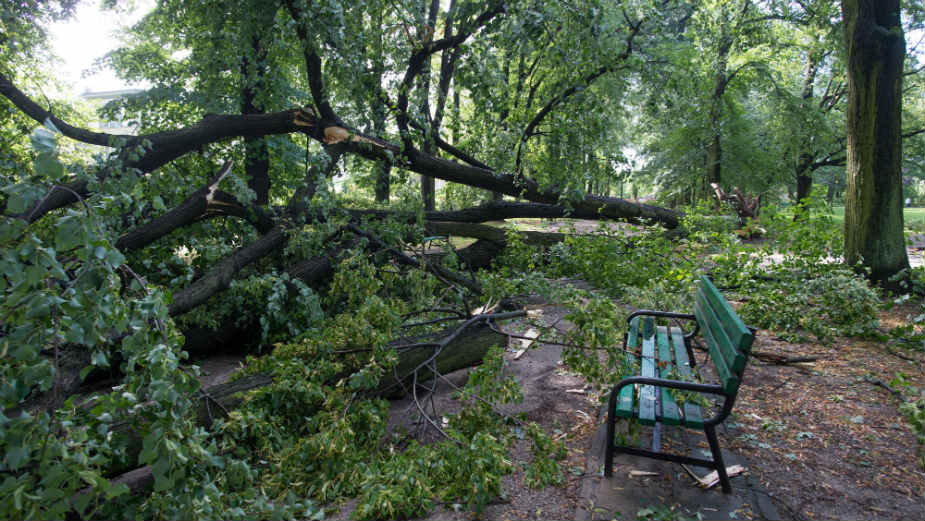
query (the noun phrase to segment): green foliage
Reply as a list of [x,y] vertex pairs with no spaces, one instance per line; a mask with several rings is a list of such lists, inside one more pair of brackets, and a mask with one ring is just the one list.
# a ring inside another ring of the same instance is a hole
[[[249,370],[271,371],[275,383],[251,394],[246,405],[219,426],[222,446],[242,456],[248,455],[252,468],[262,461],[264,467],[255,478],[275,496],[292,494],[326,503],[354,496],[359,500],[354,515],[358,519],[406,518],[424,515],[436,500],[478,510],[500,494],[500,478],[512,469],[506,455],[510,431],[493,411],[487,397],[499,403],[521,400],[520,391],[510,378],[503,378],[503,351],[491,349],[483,365],[472,370],[468,383],[456,397],[469,403],[458,415],[448,415],[445,427],[450,439],[424,446],[413,440],[402,448],[399,433],[386,434],[388,406],[384,400],[365,398],[358,394],[375,387],[394,361],[394,353],[378,349],[354,360],[356,365],[350,370],[335,351],[354,342],[358,322],[343,323],[343,316],[331,320],[341,325],[321,328],[295,346],[280,345],[274,353],[248,365]],[[349,314],[362,316],[359,322],[367,322],[380,312],[375,306],[359,307]],[[346,327],[352,329],[332,337],[330,331]],[[358,376],[372,372],[372,379]]]
[[[168,316],[165,294],[145,284],[110,241],[108,212],[99,210],[106,197],[101,194],[31,226],[19,218],[3,216],[0,263],[5,275],[0,281],[3,321],[0,342],[0,399],[6,413],[0,416],[0,472],[0,515],[7,518],[64,518],[74,510],[83,517],[226,518],[311,516],[315,508],[298,500],[272,502],[260,492],[250,491],[245,498],[223,493],[227,470],[241,467],[234,458],[220,455],[192,416],[194,393],[198,390],[197,367],[185,365],[179,336]],[[25,210],[46,194],[61,176],[54,135],[41,129],[32,136],[37,158],[33,178],[14,184],[7,182],[0,188],[8,197],[8,210]],[[72,392],[67,383],[117,363],[124,376],[119,386],[90,396],[64,398]],[[155,484],[149,496],[130,497],[124,485],[113,485],[105,476],[109,469],[151,465]],[[131,423],[133,436],[141,436],[141,452],[129,462],[125,455],[130,438],[120,424]]]
[[744,320],[759,327],[785,332],[785,337],[800,341],[808,340],[804,333],[812,334],[819,342],[827,342],[838,336],[872,336],[878,327],[877,312],[881,306],[876,293],[865,280],[846,270],[839,273],[827,273],[809,281],[791,280],[744,286],[755,293],[742,306],[739,311]]
[[[640,520],[663,521],[682,521],[689,518],[683,515],[678,508],[679,505],[667,506],[652,506],[641,509],[636,512],[636,519]],[[698,520],[701,516],[698,514]]]
[[916,398],[900,405],[899,410],[912,426],[918,443],[918,449],[920,466],[925,467],[925,393],[924,393]]
[[911,426],[918,444],[917,453],[920,465],[925,469],[925,389],[914,384],[905,373],[899,373],[889,382],[894,388],[901,389],[906,396],[905,400],[899,406],[899,412],[904,416]]
[[827,215],[795,220],[772,207],[767,209],[760,222],[771,239],[756,249],[731,248],[716,258],[716,275],[721,284],[738,285],[737,292],[748,297],[738,311],[745,321],[753,325],[782,332],[786,338],[805,342],[811,334],[818,341],[827,342],[836,336],[875,336],[879,325],[877,314],[881,306],[878,295],[865,279],[840,262],[842,242],[840,230]]
[[531,488],[541,488],[552,485],[561,486],[564,482],[564,473],[557,461],[562,460],[568,455],[564,444],[554,439],[534,422],[527,426],[527,434],[533,442],[532,453],[533,459],[525,470],[525,483]]
[[[406,327],[409,316],[438,319],[437,306],[464,304],[461,292],[442,292],[434,276],[397,266],[385,252],[369,256],[361,243],[335,259],[331,283],[312,289],[285,274],[288,266],[346,244],[336,234],[346,220],[336,207],[368,204],[380,163],[352,158],[323,178],[330,156],[304,134],[217,142],[150,172],[124,168],[152,149],[149,141],[130,148],[114,137],[114,154],[87,165],[82,151],[63,149],[50,122],[39,128],[5,99],[0,100],[0,270],[0,402],[0,517],[61,518],[72,514],[110,518],[319,518],[325,513],[315,505],[356,497],[358,519],[420,517],[437,502],[479,510],[501,494],[501,477],[512,468],[505,455],[513,438],[525,430],[495,413],[494,404],[521,400],[520,389],[505,375],[501,350],[492,350],[461,392],[462,412],[438,420],[449,439],[425,445],[387,427],[388,403],[371,397],[395,368],[397,353],[386,344],[394,338],[435,332],[443,323]],[[108,104],[100,114],[136,119],[143,134],[193,125],[209,114],[275,111],[322,103],[308,92],[305,51],[318,51],[324,64],[324,91],[336,113],[356,128],[399,142],[386,118],[399,94],[410,94],[409,118],[423,125],[445,118],[438,135],[505,173],[522,175],[562,190],[564,203],[584,195],[663,188],[657,196],[675,205],[705,197],[705,152],[714,136],[723,143],[722,167],[739,186],[772,198],[794,175],[792,164],[838,156],[841,104],[823,105],[824,95],[798,96],[806,57],[822,52],[818,81],[838,85],[844,72],[838,53],[829,53],[833,13],[820,11],[811,24],[783,24],[798,7],[767,3],[768,17],[746,17],[748,4],[706,3],[506,2],[506,11],[459,46],[452,91],[438,92],[436,58],[409,93],[397,81],[423,40],[465,31],[486,5],[462,1],[428,27],[424,5],[386,2],[294,2],[270,5],[259,1],[163,0],[123,37],[124,46],[104,58],[125,79],[152,85],[145,93]],[[626,234],[603,227],[595,237],[572,237],[549,249],[531,247],[513,230],[495,271],[479,276],[491,299],[532,292],[569,305],[574,328],[563,355],[569,368],[601,388],[635,371],[620,348],[627,310],[619,306],[685,310],[696,274],[707,271],[739,294],[746,319],[794,337],[873,333],[877,293],[839,263],[841,235],[826,219],[793,220],[771,208],[758,223],[772,238],[765,246],[745,246],[730,233],[733,220],[688,211],[686,238],[668,237],[655,228]],[[317,188],[310,208],[324,223],[287,222],[287,249],[242,269],[225,293],[175,321],[167,313],[171,293],[207,273],[218,261],[258,237],[252,224],[232,218],[203,219],[135,253],[117,251],[116,237],[180,204],[228,158],[238,165],[219,187],[246,205],[255,200],[246,173],[264,146],[272,180],[270,203],[275,211],[308,184]],[[249,361],[247,372],[272,375],[274,384],[246,395],[244,406],[206,431],[194,422],[199,369],[187,363],[179,330],[229,324],[249,328],[267,356]],[[70,15],[75,2],[27,0],[0,5],[0,72],[31,93],[49,76],[43,24]],[[526,429],[534,454],[525,476],[530,487],[562,483],[562,445],[531,423]],[[57,184],[87,178],[91,195],[32,224],[12,215],[28,211]],[[417,183],[398,154],[392,155],[392,207],[421,214]],[[104,476],[147,463],[154,469],[154,490],[131,496]],[[73,383],[107,370],[124,376],[118,387],[65,401]],[[422,237],[419,229],[388,221],[367,227],[397,250]],[[449,183],[443,190],[444,207],[457,209],[487,197],[482,190]],[[908,123],[918,125],[922,116],[921,76],[910,75]],[[921,134],[904,141],[911,176],[921,172]],[[891,334],[911,344],[920,343],[922,316]],[[54,114],[81,125],[75,109],[42,100]],[[591,292],[548,282],[561,277],[581,278],[593,286]],[[921,401],[903,408],[921,431]],[[432,150],[431,130],[405,136]],[[655,56],[664,66],[648,67],[641,56]],[[714,78],[729,80],[718,93]],[[129,449],[139,438],[140,456]]]
[[[632,363],[628,361],[622,349],[623,334],[627,331],[625,318],[628,314],[609,298],[593,297],[586,300],[580,296],[567,304],[571,311],[565,318],[575,323],[575,328],[569,331],[566,338],[570,346],[563,349],[562,360],[570,368],[580,374],[599,389],[615,384],[621,378],[633,373],[636,369]],[[589,356],[589,350],[594,353],[599,356]],[[602,361],[600,353],[605,356]]]

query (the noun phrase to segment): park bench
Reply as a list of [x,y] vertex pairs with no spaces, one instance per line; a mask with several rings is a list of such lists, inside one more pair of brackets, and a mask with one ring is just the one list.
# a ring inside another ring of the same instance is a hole
[[[695,300],[695,314],[645,310],[634,312],[628,317],[629,327],[624,343],[627,361],[639,369],[640,374],[623,378],[612,390],[608,405],[605,448],[605,476],[612,476],[614,453],[625,453],[716,469],[724,492],[729,493],[731,488],[719,447],[715,429],[731,412],[748,358],[755,330],[745,325],[718,290],[708,278],[701,276]],[[660,451],[661,424],[680,426],[704,431],[712,454],[711,460]],[[653,426],[652,450],[617,443],[615,439],[615,423],[617,418],[636,419],[640,424]],[[699,330],[719,383],[702,383],[695,381],[692,369],[696,362],[690,342]],[[687,398],[704,395],[717,397],[718,412],[706,419],[701,405]],[[680,327],[657,326],[655,322],[658,318],[690,320],[695,322],[692,332],[685,334]]]

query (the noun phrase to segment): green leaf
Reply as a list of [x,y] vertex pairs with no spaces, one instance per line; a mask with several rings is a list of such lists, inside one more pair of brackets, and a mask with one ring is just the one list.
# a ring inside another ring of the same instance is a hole
[[6,464],[10,470],[15,471],[22,467],[29,459],[31,451],[28,448],[20,446],[12,447],[7,451],[5,457]]
[[55,125],[50,117],[47,117],[43,123],[44,127],[48,129],[50,131],[55,134],[57,134],[61,133],[59,129],[57,129],[56,125]]
[[30,136],[31,143],[35,151],[39,154],[56,154],[57,148],[56,139],[54,133],[43,127],[37,127]]
[[96,473],[88,470],[78,471],[78,474],[82,480],[88,484],[88,485],[92,486],[96,485],[97,481],[99,477]]
[[23,213],[35,203],[42,195],[44,191],[38,187],[24,183],[12,184],[14,185],[4,186],[1,190],[7,194],[7,212],[14,214]]
[[37,174],[48,177],[50,179],[55,181],[59,180],[64,176],[65,172],[64,166],[52,155],[44,153],[38,155],[33,164],[34,169]]
[[72,216],[68,216],[59,220],[55,236],[55,248],[60,252],[67,251],[81,245],[83,241],[83,229],[79,221]]
[[108,360],[105,353],[101,351],[95,351],[91,356],[91,363],[95,366],[102,367],[106,367],[109,365]]

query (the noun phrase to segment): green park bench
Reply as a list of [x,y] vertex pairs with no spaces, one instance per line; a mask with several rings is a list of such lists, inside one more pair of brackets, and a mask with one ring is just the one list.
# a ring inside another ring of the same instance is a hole
[[[695,302],[695,314],[645,310],[634,312],[628,317],[629,327],[624,344],[628,361],[639,368],[641,374],[624,378],[612,389],[608,405],[604,476],[612,476],[614,453],[625,453],[709,468],[717,471],[724,492],[729,493],[731,488],[716,436],[715,427],[724,421],[732,410],[756,330],[745,325],[718,290],[708,278],[701,276]],[[712,460],[660,451],[661,424],[680,426],[704,431],[712,453]],[[642,425],[654,426],[651,450],[620,444],[615,439],[615,418],[637,419]],[[702,383],[695,381],[692,368],[696,364],[690,341],[700,330],[719,383]],[[718,397],[718,413],[705,419],[702,407],[693,400],[683,400],[692,396],[705,395]],[[695,320],[693,331],[685,335],[680,327],[655,326],[656,318]]]

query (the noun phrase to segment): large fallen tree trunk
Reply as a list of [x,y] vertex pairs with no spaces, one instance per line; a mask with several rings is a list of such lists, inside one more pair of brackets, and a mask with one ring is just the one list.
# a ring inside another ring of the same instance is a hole
[[[427,221],[424,226],[428,233],[435,235],[457,236],[487,240],[503,245],[507,243],[507,230],[494,226],[470,223],[435,221]],[[544,232],[525,230],[516,232],[523,237],[525,242],[529,244],[549,246],[563,241],[568,235],[556,232]]]
[[[490,347],[505,343],[506,338],[489,325],[490,321],[508,319],[527,315],[523,310],[501,313],[476,315],[455,327],[448,328],[438,333],[410,340],[404,339],[393,341],[390,346],[399,351],[399,360],[391,377],[384,379],[372,394],[398,396],[404,391],[411,392],[409,386],[432,379],[436,374],[445,374],[479,364]],[[274,381],[272,375],[259,373],[207,388],[200,391],[196,399],[195,415],[199,424],[208,428],[218,418],[222,417],[242,404],[246,392],[271,385]],[[152,469],[148,466],[129,470],[124,466],[111,469],[114,483],[126,484],[133,493],[140,491],[153,483]],[[142,447],[142,434],[136,431],[132,423],[127,419],[113,426],[115,437],[123,440],[126,448],[124,462],[136,462]]]
[[[143,142],[150,143],[150,148],[132,160],[126,152],[125,167],[151,171],[203,146],[237,137],[259,137],[278,134],[302,133],[319,142],[329,145],[343,143],[347,151],[377,161],[394,161],[396,157],[403,157],[402,167],[418,174],[485,189],[538,203],[557,205],[564,200],[562,190],[556,187],[542,188],[535,180],[443,159],[408,146],[400,146],[359,132],[335,119],[320,117],[311,107],[268,114],[226,115],[208,115],[195,125],[181,129],[128,137],[92,132],[69,125],[41,107],[15,87],[8,78],[0,73],[0,92],[25,113],[41,124],[51,120],[63,134],[76,140],[97,145],[121,144],[121,150],[134,149]],[[569,200],[569,207],[585,216],[597,215],[601,218],[622,219],[634,222],[656,222],[668,228],[677,227],[681,213],[672,210],[609,197],[588,195],[576,200]],[[87,181],[81,180],[54,190],[36,206],[20,215],[31,222],[55,209],[76,202],[80,195],[87,195]]]

